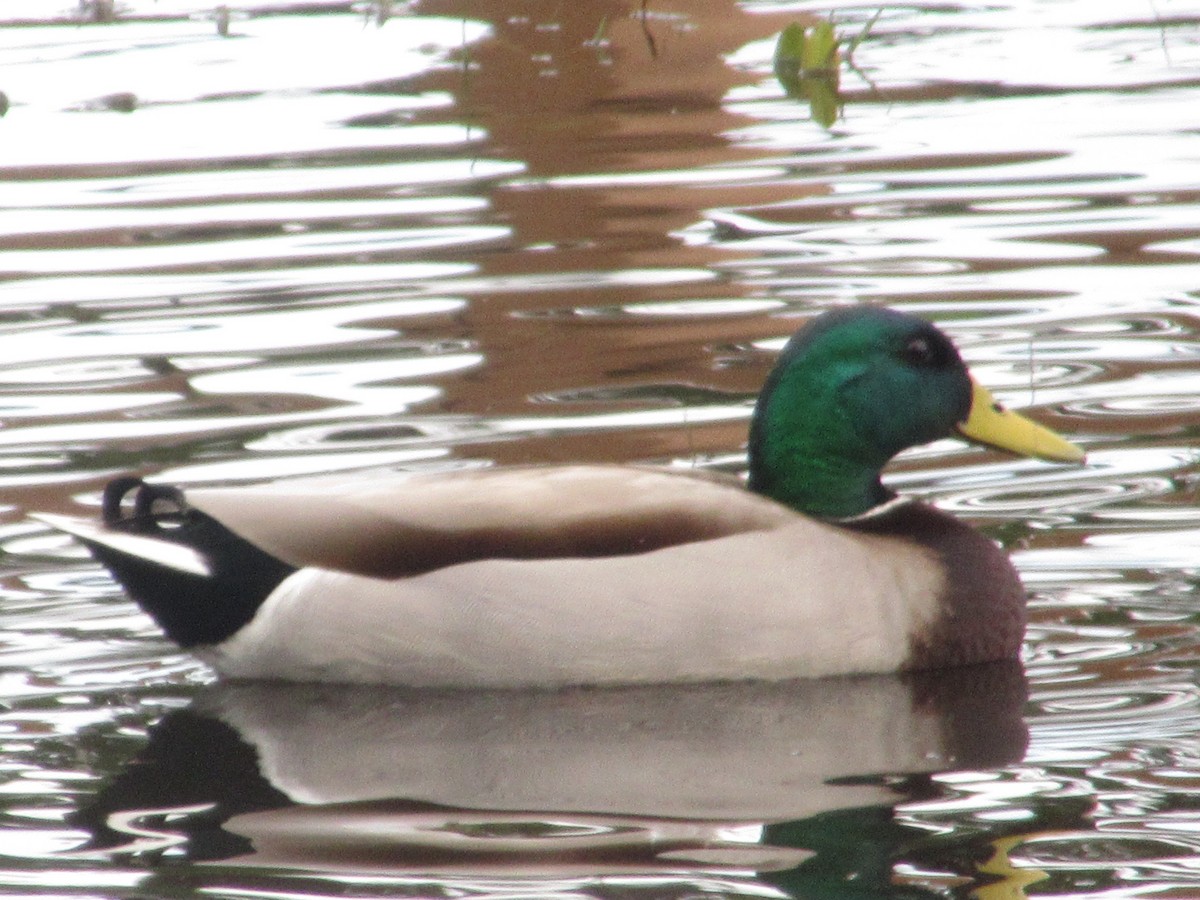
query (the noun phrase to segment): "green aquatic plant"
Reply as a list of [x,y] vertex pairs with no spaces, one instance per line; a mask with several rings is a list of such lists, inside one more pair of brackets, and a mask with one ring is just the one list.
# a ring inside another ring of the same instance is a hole
[[789,97],[806,102],[809,106],[812,118],[827,129],[836,121],[841,103],[839,92],[841,65],[843,61],[854,71],[858,71],[852,60],[853,51],[867,35],[882,11],[872,17],[858,34],[846,41],[838,37],[832,19],[823,19],[807,24],[793,22],[783,29],[777,41],[774,58],[774,71],[777,79]]
[[839,104],[838,92],[840,55],[838,38],[830,21],[822,20],[810,26],[797,22],[790,23],[780,34],[775,48],[774,69],[776,77],[788,96],[808,103],[813,119],[826,128],[836,121]]

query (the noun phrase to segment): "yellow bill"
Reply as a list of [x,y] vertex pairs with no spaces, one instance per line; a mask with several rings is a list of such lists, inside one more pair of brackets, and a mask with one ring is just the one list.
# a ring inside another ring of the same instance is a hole
[[973,396],[968,418],[957,426],[959,433],[970,440],[1021,455],[1059,462],[1082,462],[1086,456],[1084,450],[1061,437],[1052,431],[1015,412],[1004,409],[987,389],[973,381]]

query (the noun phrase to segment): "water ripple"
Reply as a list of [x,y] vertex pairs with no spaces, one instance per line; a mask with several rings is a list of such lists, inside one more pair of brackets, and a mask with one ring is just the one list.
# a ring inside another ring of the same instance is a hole
[[[1192,110],[1200,93],[1195,10],[1057,2],[874,9],[834,4],[844,39],[871,24],[842,77],[839,119],[825,129],[775,79],[772,60],[779,28],[810,13],[773,4],[679,3],[598,11],[588,4],[430,15],[423,5],[314,0],[230,4],[222,36],[212,6],[186,0],[89,0],[50,11],[37,0],[3,3],[0,243],[1,429],[0,740],[6,791],[3,888],[24,894],[314,896],[381,891],[401,896],[802,896],[851,882],[867,893],[1196,894],[1195,818],[1200,517],[1196,505],[1200,226]],[[888,779],[896,821],[883,808],[825,817],[809,833],[818,858],[803,865],[762,845],[763,822],[739,823],[738,846],[683,847],[651,873],[590,868],[501,878],[476,856],[474,869],[431,875],[358,866],[195,865],[211,793],[153,804],[127,794],[112,810],[129,843],[123,856],[84,846],[77,815],[150,742],[150,723],[186,705],[211,674],[175,650],[75,545],[26,518],[27,509],[94,511],[102,481],[126,469],[193,484],[380,469],[450,469],[544,460],[660,461],[743,471],[749,403],[788,333],[816,310],[869,301],[931,317],[951,332],[977,376],[1005,402],[1077,438],[1090,452],[1086,468],[1013,460],[948,439],[903,455],[888,481],[975,522],[1010,549],[1030,591],[1028,755],[1008,766],[932,775],[911,791]]]

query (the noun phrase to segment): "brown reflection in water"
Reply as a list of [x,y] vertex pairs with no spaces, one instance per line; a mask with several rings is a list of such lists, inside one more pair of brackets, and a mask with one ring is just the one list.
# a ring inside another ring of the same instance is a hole
[[[474,295],[462,322],[488,359],[483,373],[446,384],[445,410],[497,415],[530,413],[529,397],[582,387],[695,381],[740,392],[756,391],[765,369],[731,370],[715,385],[710,345],[781,334],[793,326],[755,315],[626,324],[611,317],[572,322],[519,315],[530,311],[590,308],[669,299],[744,297],[748,288],[711,272],[710,266],[732,252],[708,243],[687,246],[675,233],[705,220],[706,208],[745,206],[813,192],[817,189],[756,175],[752,183],[728,168],[708,181],[702,169],[763,160],[770,151],[730,137],[753,120],[722,105],[730,90],[759,79],[728,64],[728,55],[752,41],[770,38],[798,14],[750,14],[731,1],[683,0],[661,8],[618,2],[563,4],[549,0],[513,7],[452,0],[426,0],[419,14],[488,20],[494,34],[464,52],[464,69],[442,70],[421,79],[420,89],[446,91],[455,97],[458,115],[487,133],[479,155],[523,162],[529,175],[499,187],[490,197],[496,218],[513,228],[510,248],[474,257],[485,278],[584,272],[579,289],[527,293],[487,288]],[[664,277],[617,289],[586,273],[619,273],[691,269],[688,277]],[[589,458],[625,458],[626,448],[606,450],[591,438]],[[513,459],[534,458],[531,446],[512,446]]]

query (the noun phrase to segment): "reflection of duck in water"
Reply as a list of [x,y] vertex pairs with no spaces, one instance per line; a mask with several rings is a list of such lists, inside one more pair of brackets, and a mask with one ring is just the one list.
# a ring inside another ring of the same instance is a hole
[[730,478],[631,467],[575,466],[416,476],[391,485],[375,479],[353,485],[295,482],[256,488],[180,492],[127,478],[108,486],[102,528],[54,517],[48,520],[79,536],[174,639],[231,677],[484,687],[788,678],[959,665],[1015,657],[1024,632],[1024,592],[1007,558],[976,530],[924,504],[897,498],[880,483],[880,468],[901,449],[955,434],[1029,455],[1079,461],[1082,451],[1022,417],[1000,410],[987,392],[972,382],[956,350],[942,333],[922,320],[886,309],[854,308],[825,313],[793,336],[761,393],[750,429],[749,491]]
[[[1023,671],[1018,663],[1009,662],[939,673],[781,682],[520,692],[410,691],[379,687],[250,683],[214,685],[190,709],[171,714],[156,729],[141,756],[81,816],[101,845],[133,850],[157,826],[191,857],[251,866],[382,873],[453,872],[537,877],[568,874],[791,869],[807,855],[797,845],[763,839],[763,823],[783,823],[842,809],[890,806],[921,781],[882,777],[999,766],[1020,759],[1025,747]],[[204,809],[161,826],[137,810]]]

